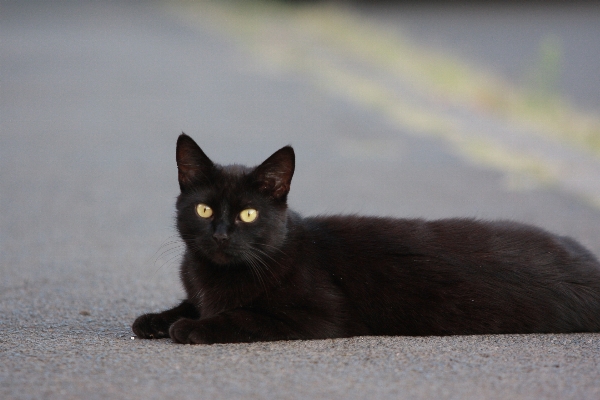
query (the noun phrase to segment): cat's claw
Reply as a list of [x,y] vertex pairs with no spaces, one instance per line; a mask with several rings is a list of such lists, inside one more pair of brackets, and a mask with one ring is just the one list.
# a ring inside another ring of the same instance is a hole
[[152,339],[165,338],[169,337],[168,331],[169,327],[169,323],[159,314],[144,314],[136,319],[133,324],[132,327],[133,332],[140,338],[147,339]]
[[207,340],[201,321],[190,319],[183,318],[172,324],[169,330],[169,334],[173,341],[184,344],[208,344],[213,343]]

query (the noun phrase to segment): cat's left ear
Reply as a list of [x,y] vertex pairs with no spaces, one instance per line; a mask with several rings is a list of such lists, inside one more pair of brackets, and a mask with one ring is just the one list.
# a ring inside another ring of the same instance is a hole
[[295,167],[295,156],[294,151],[291,146],[285,146],[273,154],[253,171],[253,173],[261,191],[267,193],[275,199],[284,201],[290,189],[291,182]]
[[176,158],[178,170],[178,177],[180,188],[182,192],[195,185],[202,184],[206,184],[210,182],[214,165],[192,138],[182,133],[177,140],[176,154]]

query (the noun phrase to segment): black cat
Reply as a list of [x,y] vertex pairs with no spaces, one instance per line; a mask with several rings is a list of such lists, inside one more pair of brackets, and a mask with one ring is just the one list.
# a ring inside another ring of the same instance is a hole
[[572,239],[554,235],[537,228],[512,222],[483,222],[466,219],[449,219],[434,221],[346,216],[304,218],[287,208],[286,202],[294,169],[294,151],[290,146],[280,149],[255,169],[237,165],[221,166],[214,164],[189,136],[182,134],[177,143],[178,176],[181,192],[177,201],[177,229],[186,246],[180,273],[188,297],[180,305],[158,314],[145,314],[135,320],[132,329],[139,338],[170,337],[179,343],[215,343],[346,337],[360,335],[438,335],[600,331],[600,265],[593,255]]

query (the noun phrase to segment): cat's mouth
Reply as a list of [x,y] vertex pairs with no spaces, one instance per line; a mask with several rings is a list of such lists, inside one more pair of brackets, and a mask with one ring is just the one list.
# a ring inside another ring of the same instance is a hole
[[206,243],[203,243],[198,246],[195,246],[195,251],[204,258],[205,258],[218,265],[223,265],[235,263],[239,262],[240,254],[239,249],[233,244],[228,242],[219,244],[210,242]]
[[234,258],[230,255],[229,255],[222,251],[217,251],[212,254],[212,260],[217,264],[222,264],[222,265],[230,263],[233,259]]
[[210,257],[214,263],[221,265],[229,264],[233,262],[237,259],[235,251],[227,245],[223,246],[219,246],[211,252]]

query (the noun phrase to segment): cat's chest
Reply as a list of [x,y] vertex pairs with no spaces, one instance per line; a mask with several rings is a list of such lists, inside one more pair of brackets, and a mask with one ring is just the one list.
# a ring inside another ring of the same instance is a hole
[[201,318],[207,318],[232,310],[247,308],[245,309],[265,308],[267,305],[262,295],[255,292],[251,292],[245,288],[238,288],[238,290],[232,290],[232,288],[214,287],[205,287],[201,292],[195,302],[196,307],[200,310]]
[[242,308],[264,307],[264,288],[258,286],[250,279],[242,277],[230,276],[212,277],[202,276],[202,274],[195,274],[193,293],[194,293],[193,302],[200,311],[202,318],[206,318],[215,315],[231,310]]

